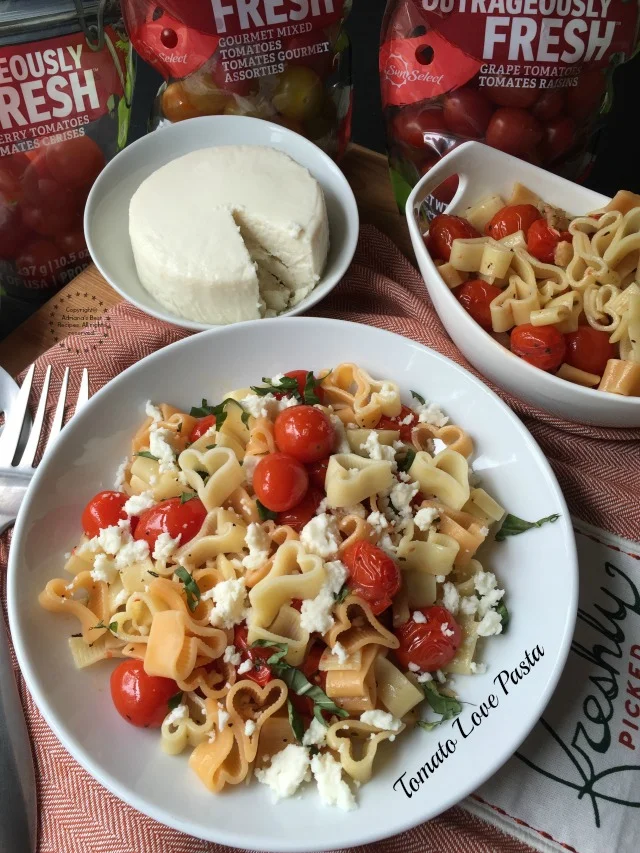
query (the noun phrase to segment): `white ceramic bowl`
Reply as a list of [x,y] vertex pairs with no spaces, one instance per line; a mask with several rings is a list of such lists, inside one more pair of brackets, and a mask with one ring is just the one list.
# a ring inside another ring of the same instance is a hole
[[523,161],[477,142],[468,142],[455,149],[441,160],[416,186],[407,201],[406,212],[412,242],[420,270],[435,308],[449,335],[468,361],[490,380],[514,395],[542,409],[569,420],[599,426],[640,427],[640,397],[627,397],[583,387],[567,381],[532,366],[499,344],[470,317],[441,278],[424,244],[418,212],[423,201],[442,181],[454,174],[459,174],[459,188],[445,212],[462,215],[463,210],[488,195],[497,193],[508,199],[514,183],[518,181],[531,188],[547,202],[579,215],[608,203],[608,198]]
[[[285,318],[237,325],[187,338],[146,358],[109,383],[64,430],[51,456],[38,469],[16,525],[9,560],[8,603],[11,629],[19,662],[31,693],[50,726],[71,754],[100,782],[125,801],[159,821],[196,836],[240,848],[301,853],[357,845],[396,833],[436,816],[475,789],[508,759],[540,716],[563,669],[573,631],[577,602],[576,552],[569,514],[553,473],[528,431],[492,391],[458,365],[410,340],[366,326],[316,318]],[[512,512],[529,520],[559,512],[559,521],[488,547],[484,560],[505,586],[512,619],[506,634],[490,640],[482,657],[489,667],[485,675],[454,678],[462,698],[476,705],[465,705],[461,720],[467,731],[472,728],[471,715],[493,693],[500,703],[465,740],[449,723],[430,733],[418,729],[385,746],[378,757],[373,780],[358,791],[359,809],[348,813],[322,806],[313,785],[299,797],[272,806],[268,789],[254,781],[213,796],[187,767],[187,754],[173,758],[162,753],[157,732],[133,728],[116,714],[109,696],[109,662],[76,672],[68,653],[67,640],[76,623],[40,609],[36,596],[50,578],[61,574],[65,554],[78,540],[81,510],[94,493],[113,484],[115,470],[130,447],[131,438],[144,415],[145,400],[168,400],[185,409],[203,397],[220,400],[225,391],[291,368],[322,369],[344,360],[360,363],[375,375],[396,379],[408,401],[411,388],[420,391],[468,429],[477,446],[474,467],[488,490]],[[405,784],[447,739],[457,740],[455,751],[410,799],[395,782],[405,773]],[[505,696],[493,683],[501,670],[513,671],[536,644],[545,650],[543,659]]]
[[87,200],[84,218],[85,237],[92,259],[109,284],[123,297],[150,315],[183,328],[201,330],[220,327],[186,319],[173,313],[157,302],[141,283],[137,274],[128,231],[128,211],[131,198],[143,180],[163,165],[185,154],[208,147],[241,144],[263,145],[281,150],[307,169],[320,184],[325,194],[330,230],[330,249],[325,269],[319,282],[307,297],[284,314],[295,315],[306,311],[327,295],[343,277],[354,255],[359,231],[359,215],[354,195],[342,171],[319,147],[300,135],[277,124],[249,117],[208,116],[191,119],[161,128],[141,138],[118,154],[104,169],[94,184]]

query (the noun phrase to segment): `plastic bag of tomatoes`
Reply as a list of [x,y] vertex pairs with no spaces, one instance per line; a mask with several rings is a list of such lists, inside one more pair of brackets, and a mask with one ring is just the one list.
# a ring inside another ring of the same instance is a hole
[[[413,185],[443,156],[465,140],[475,139],[577,181],[585,178],[594,158],[588,147],[611,104],[611,81],[613,70],[632,55],[637,41],[639,20],[637,0],[388,0],[383,23],[379,65],[392,177],[397,200],[402,210]],[[427,204],[430,214],[440,213],[452,199],[458,184],[454,175],[437,189]]]
[[89,258],[83,235],[83,210],[91,185],[103,166],[127,141],[133,81],[130,47],[117,3],[48,0],[35,4],[25,0],[2,3],[3,26],[0,36],[0,281],[2,288],[0,319],[2,333],[10,330],[86,266]]
[[152,117],[152,127],[204,115],[245,115],[278,122],[306,136],[338,159],[344,150],[350,135],[352,97],[350,47],[343,23],[351,7],[351,0],[255,0],[249,3],[244,0],[192,0],[188,3],[168,0],[159,6],[154,0],[122,0],[125,22],[133,45],[143,58],[158,70],[166,80],[158,93]]

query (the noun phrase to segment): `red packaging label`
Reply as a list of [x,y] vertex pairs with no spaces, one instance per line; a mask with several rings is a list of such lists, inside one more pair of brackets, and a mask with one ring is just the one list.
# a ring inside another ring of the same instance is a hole
[[307,31],[305,24],[312,23],[313,27],[322,27],[330,25],[343,17],[344,0],[210,0],[210,2],[191,2],[186,4],[181,0],[169,0],[162,5],[168,12],[183,22],[186,26],[217,35],[237,35],[267,28],[291,28],[279,34],[293,36]]

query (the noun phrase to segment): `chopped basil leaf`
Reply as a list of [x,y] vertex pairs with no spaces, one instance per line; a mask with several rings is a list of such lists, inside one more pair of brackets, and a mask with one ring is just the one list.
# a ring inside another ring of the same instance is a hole
[[416,454],[416,450],[408,446],[406,453],[403,457],[398,463],[398,470],[403,472],[407,472],[411,467],[415,458]]
[[303,395],[304,404],[311,405],[319,404],[320,400],[317,394],[317,390],[320,380],[317,379],[312,371],[307,372]]
[[527,521],[508,513],[500,529],[495,536],[496,541],[501,541],[510,536],[518,535],[531,529],[541,527],[546,523],[553,523],[561,516],[558,514],[553,514],[533,522]]
[[295,737],[298,743],[301,743],[304,736],[305,729],[300,715],[294,707],[290,699],[287,699],[288,719]]
[[233,404],[239,407],[242,411],[241,420],[246,427],[248,421],[249,413],[245,412],[243,408],[239,402],[232,398],[226,398],[219,404],[215,406],[208,405],[207,399],[203,397],[201,407],[192,407],[190,411],[190,416],[199,418],[214,414],[216,421],[215,425],[218,431],[221,429],[227,417],[227,413],[226,408],[228,404]]
[[147,573],[157,578],[160,575],[156,572],[151,570],[147,570]]
[[278,519],[277,518],[278,513],[270,510],[266,507],[258,500],[256,500],[256,504],[261,521],[272,520]]
[[341,587],[338,593],[334,593],[334,599],[336,603],[342,603],[346,598],[349,594],[350,590],[346,583]]
[[91,630],[103,629],[107,629],[107,627],[103,622],[101,619],[96,625],[92,626]]
[[420,404],[424,405],[425,403],[425,399],[423,396],[412,390],[410,392],[413,398],[415,398]]
[[180,496],[180,501],[181,505],[197,497],[197,494],[194,492],[183,492]]
[[214,444],[210,444],[212,445],[207,445],[206,448],[207,450],[215,448],[218,445]]
[[444,717],[439,720],[433,721],[418,720],[417,725],[424,730],[431,731],[439,726],[446,721]]
[[256,386],[251,386],[251,390],[258,396],[266,396],[267,394],[284,393],[288,396],[294,396],[299,402],[303,402],[302,396],[299,391],[298,387],[298,383],[296,379],[292,377],[283,376],[277,385],[273,384],[272,379],[264,376],[262,380],[266,387]]
[[460,714],[462,710],[462,704],[456,699],[441,693],[438,690],[432,682],[426,682],[421,685],[428,703],[434,712],[443,716],[437,723],[441,723],[451,719]]
[[500,617],[502,622],[502,633],[504,634],[506,631],[510,621],[510,614],[503,600],[494,608]]
[[193,612],[197,608],[201,595],[199,587],[192,574],[187,571],[184,567],[180,566],[175,570],[175,574],[184,585],[188,608]]
[[158,458],[149,451],[140,451],[135,454],[137,456],[151,459],[158,462]]
[[170,711],[174,710],[181,704],[183,696],[183,692],[181,691],[169,698],[167,703]]
[[108,627],[111,632],[113,633],[117,633],[118,629],[118,625],[117,621],[112,621],[114,622],[109,623]]
[[272,648],[276,650],[265,662],[270,665],[281,663],[288,652],[288,643],[279,643],[266,640],[257,640],[252,645],[252,647]]

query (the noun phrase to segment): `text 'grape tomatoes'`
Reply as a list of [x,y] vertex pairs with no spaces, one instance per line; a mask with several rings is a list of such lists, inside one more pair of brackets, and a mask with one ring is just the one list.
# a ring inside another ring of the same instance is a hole
[[401,585],[400,571],[396,563],[381,549],[365,540],[360,540],[351,545],[344,553],[343,560],[349,574],[347,583],[350,589],[356,594],[368,602],[374,615],[380,614],[391,605],[393,597],[397,594]]
[[532,365],[546,371],[553,371],[560,367],[565,358],[566,346],[564,336],[553,326],[549,325],[536,327],[530,324],[524,324],[514,328],[510,337],[510,348],[513,353]]
[[332,452],[335,441],[335,430],[329,418],[320,409],[307,405],[301,405],[285,409],[277,415],[274,425],[274,435],[277,446],[283,453],[287,453],[303,463],[314,463],[327,456]]
[[145,540],[148,544],[152,554],[158,537],[162,533],[168,533],[173,539],[180,537],[179,542],[183,545],[191,540],[199,531],[205,519],[207,512],[200,498],[194,498],[182,503],[181,498],[175,497],[161,502],[141,513],[134,535],[135,540]]
[[110,687],[113,703],[119,714],[133,725],[141,727],[159,728],[169,712],[168,700],[179,692],[179,687],[174,680],[162,677],[148,675],[144,669],[144,661],[137,659],[122,661],[113,671],[110,680]]
[[442,214],[434,217],[429,226],[430,249],[436,258],[446,261],[450,259],[452,242],[456,239],[467,239],[481,237],[480,233],[464,218],[446,214]]
[[283,512],[291,509],[300,503],[308,489],[309,479],[307,471],[299,460],[286,453],[273,453],[261,458],[255,468],[253,478],[253,487],[257,498],[268,509],[275,512]]
[[462,639],[461,629],[450,612],[446,608],[434,605],[419,610],[426,621],[415,621],[413,617],[394,631],[401,645],[394,653],[405,670],[412,664],[424,672],[433,672],[447,665],[454,657]]

